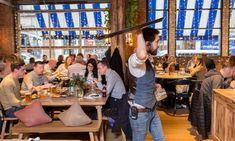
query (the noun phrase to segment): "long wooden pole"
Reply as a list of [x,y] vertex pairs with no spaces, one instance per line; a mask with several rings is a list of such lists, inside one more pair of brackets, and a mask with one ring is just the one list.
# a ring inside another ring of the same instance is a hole
[[134,27],[126,28],[122,30],[110,33],[111,34],[99,35],[95,38],[101,40],[107,38],[108,38],[121,34],[129,32],[140,29],[141,28],[142,28],[155,23],[161,22],[164,18],[163,17],[158,19],[157,19],[153,21],[147,22],[146,23],[135,26]]

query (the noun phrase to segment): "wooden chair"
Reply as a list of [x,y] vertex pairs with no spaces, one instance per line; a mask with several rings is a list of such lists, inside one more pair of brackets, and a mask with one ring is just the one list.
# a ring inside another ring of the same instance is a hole
[[172,94],[174,97],[174,115],[176,115],[177,108],[176,106],[178,101],[181,101],[177,99],[183,98],[187,99],[187,105],[190,112],[190,103],[189,99],[191,95],[191,92],[190,91],[186,91],[180,92],[180,93],[176,91],[176,86],[181,86],[186,85],[190,87],[192,84],[193,86],[193,84],[192,80],[185,79],[181,80],[177,80],[171,81],[168,85],[174,86],[174,91],[169,91],[166,93]]
[[13,130],[11,130],[13,126],[13,122],[15,121],[19,121],[18,120],[17,118],[7,117],[5,116],[5,112],[4,112],[2,104],[0,102],[0,110],[1,122],[3,122],[1,132],[1,139],[4,139],[5,132],[6,130],[8,120],[10,122],[9,129],[9,134],[11,137],[12,131]]

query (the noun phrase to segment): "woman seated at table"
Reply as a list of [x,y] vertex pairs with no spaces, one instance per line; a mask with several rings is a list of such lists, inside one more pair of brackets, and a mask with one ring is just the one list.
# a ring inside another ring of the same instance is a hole
[[194,54],[191,59],[192,60],[189,60],[186,67],[186,71],[188,72],[195,67],[197,60],[198,56]]
[[68,75],[68,65],[69,67],[72,63],[72,59],[71,56],[67,56],[69,57],[66,57],[65,63],[60,65],[56,70],[54,73],[58,79],[65,80],[67,80],[69,78]]
[[163,69],[167,72],[169,72],[172,66],[173,70],[179,70],[179,65],[176,61],[175,57],[174,56],[170,56],[168,59],[168,61],[164,66],[163,64]]
[[191,75],[192,76],[197,78],[197,80],[202,80],[206,77],[203,75],[207,72],[206,71],[205,63],[202,58],[197,57],[196,64],[193,68],[189,70]]
[[88,83],[91,84],[93,83],[94,78],[98,79],[98,73],[96,61],[95,59],[89,59],[86,65],[86,68],[85,75],[84,75],[87,80]]
[[166,54],[162,57],[161,61],[162,63],[162,67],[163,69],[167,67],[168,65],[168,54]]

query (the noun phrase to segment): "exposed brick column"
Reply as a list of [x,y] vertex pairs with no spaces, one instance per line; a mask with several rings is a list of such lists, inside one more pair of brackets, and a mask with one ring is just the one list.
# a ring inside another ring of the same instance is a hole
[[229,49],[229,16],[230,18],[229,12],[230,14],[229,9],[229,0],[223,0],[222,3],[223,1],[222,6],[222,20],[221,25],[222,23],[221,28],[221,55],[224,56],[228,56],[229,52],[228,53]]
[[169,46],[168,50],[168,54],[175,56],[176,52],[176,0],[169,0],[169,23],[168,32],[169,36],[167,37],[169,37],[168,42],[169,43],[168,48]]
[[7,6],[2,4],[0,4],[0,54],[9,54],[14,53],[15,49],[14,48],[15,41],[14,43],[14,16],[12,7]]

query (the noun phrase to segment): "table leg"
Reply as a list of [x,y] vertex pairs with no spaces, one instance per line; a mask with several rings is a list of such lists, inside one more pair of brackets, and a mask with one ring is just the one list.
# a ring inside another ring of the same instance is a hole
[[96,134],[95,132],[94,135],[95,141],[99,141],[98,136],[97,132]]
[[103,126],[104,126],[103,122],[101,123],[100,134],[100,141],[104,141],[104,130]]
[[98,120],[102,120],[102,106],[96,106],[97,113],[98,117],[97,116]]
[[89,132],[90,140],[91,141],[95,141],[94,134],[93,132]]
[[[103,117],[102,114],[102,106],[96,106],[97,112],[98,118],[97,116],[98,120],[102,120],[100,121],[102,122],[103,119],[101,118]],[[103,123],[102,123],[101,122],[100,134],[100,141],[104,141],[104,134]]]
[[23,133],[19,133],[18,139],[23,139]]

